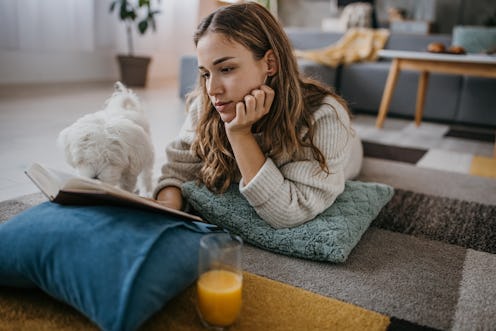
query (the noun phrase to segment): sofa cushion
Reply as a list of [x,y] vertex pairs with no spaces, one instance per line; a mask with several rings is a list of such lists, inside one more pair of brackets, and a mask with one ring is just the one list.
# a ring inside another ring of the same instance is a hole
[[[377,113],[379,108],[390,66],[390,62],[365,62],[342,67],[340,85],[342,96],[346,99],[353,110]],[[430,76],[426,96],[424,114],[424,119],[454,120],[458,103],[457,95],[463,76],[432,73]],[[413,118],[415,112],[416,100],[419,76],[418,72],[405,70],[400,73],[393,94],[388,114],[407,116]]]
[[496,102],[494,96],[496,89],[496,79],[470,76],[465,76],[463,79],[459,104],[459,110],[455,119],[461,122],[486,126],[496,126]]
[[453,45],[460,46],[464,48],[467,53],[485,53],[489,51],[496,51],[496,27],[472,26],[456,26],[453,30]]
[[319,29],[306,28],[286,28],[285,31],[294,49],[298,49],[302,50],[320,48],[328,46],[340,40],[343,35],[342,33],[326,32]]
[[179,84],[180,86],[179,91],[179,95],[183,100],[189,92],[193,91],[197,84],[198,70],[197,58],[196,55],[183,55],[180,60],[180,71],[179,80],[180,80]]
[[426,51],[428,44],[434,42],[441,43],[447,46],[451,45],[451,35],[441,34],[424,35],[420,35],[397,33],[392,33],[389,38],[385,46],[385,49],[401,50],[410,51]]
[[318,63],[311,60],[303,59],[298,59],[298,64],[300,72],[305,76],[311,78],[315,79],[329,86],[333,87],[338,91],[339,87],[337,84],[337,75],[339,68],[333,68],[328,66],[324,66]]

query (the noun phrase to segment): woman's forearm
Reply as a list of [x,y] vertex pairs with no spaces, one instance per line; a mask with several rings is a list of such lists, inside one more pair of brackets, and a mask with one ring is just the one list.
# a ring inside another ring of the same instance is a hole
[[181,210],[183,206],[183,200],[181,190],[180,188],[173,186],[167,186],[158,193],[157,197],[157,201],[166,206],[177,210]]
[[235,134],[228,137],[230,141],[238,167],[242,176],[243,184],[246,185],[255,177],[265,162],[266,158],[260,147],[252,134],[248,132],[248,134],[239,135]]

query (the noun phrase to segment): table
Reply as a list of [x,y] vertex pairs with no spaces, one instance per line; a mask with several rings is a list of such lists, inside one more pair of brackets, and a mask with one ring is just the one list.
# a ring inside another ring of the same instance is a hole
[[[415,116],[415,124],[419,126],[422,118],[425,99],[425,95],[428,82],[429,74],[433,72],[449,74],[470,75],[491,78],[496,78],[496,56],[472,54],[468,55],[440,54],[425,52],[406,51],[396,50],[380,50],[378,53],[379,57],[386,58],[391,58],[392,62],[384,90],[376,122],[376,128],[382,128],[385,119],[388,111],[397,80],[398,75],[401,70],[416,70],[420,72],[417,92]],[[496,143],[495,141],[494,155],[496,158]]]

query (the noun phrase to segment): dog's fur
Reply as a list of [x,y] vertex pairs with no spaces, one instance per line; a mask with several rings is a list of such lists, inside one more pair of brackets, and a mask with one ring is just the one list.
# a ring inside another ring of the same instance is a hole
[[107,183],[118,186],[127,191],[134,192],[138,181],[139,190],[140,194],[148,196],[151,191],[154,156],[154,151],[150,135],[148,122],[141,107],[138,96],[118,81],[115,85],[115,92],[107,101],[104,109],[84,116],[71,125],[60,132],[57,143],[64,151],[67,163],[76,169],[80,175],[91,178],[95,178]]

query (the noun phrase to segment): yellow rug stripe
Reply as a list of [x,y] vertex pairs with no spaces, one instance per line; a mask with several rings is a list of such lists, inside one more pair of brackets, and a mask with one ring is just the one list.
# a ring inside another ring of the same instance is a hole
[[[244,330],[248,331],[269,330],[273,331],[312,330],[360,331],[364,330],[385,331],[390,323],[389,317],[341,301],[326,297],[292,286],[249,273],[244,273],[243,302],[242,312],[238,321],[228,331]],[[54,299],[38,290],[23,290],[12,288],[0,288],[0,330],[16,330],[20,331],[45,330],[83,331],[98,330],[88,319],[69,306]],[[192,330],[204,331],[197,315],[195,305],[196,287],[193,285],[172,300],[141,327],[138,331]]]
[[474,156],[471,163],[470,170],[470,174],[480,176],[492,178],[496,178],[496,158],[478,156]]
[[[243,302],[242,312],[238,321],[228,331],[245,330],[269,330],[273,331],[308,330],[341,330],[345,331],[386,330],[390,322],[389,317],[359,307],[354,305],[326,297],[298,288],[249,273],[244,273]],[[161,312],[157,314],[144,326],[143,330],[203,330],[195,311],[195,287],[192,286],[169,303]]]

